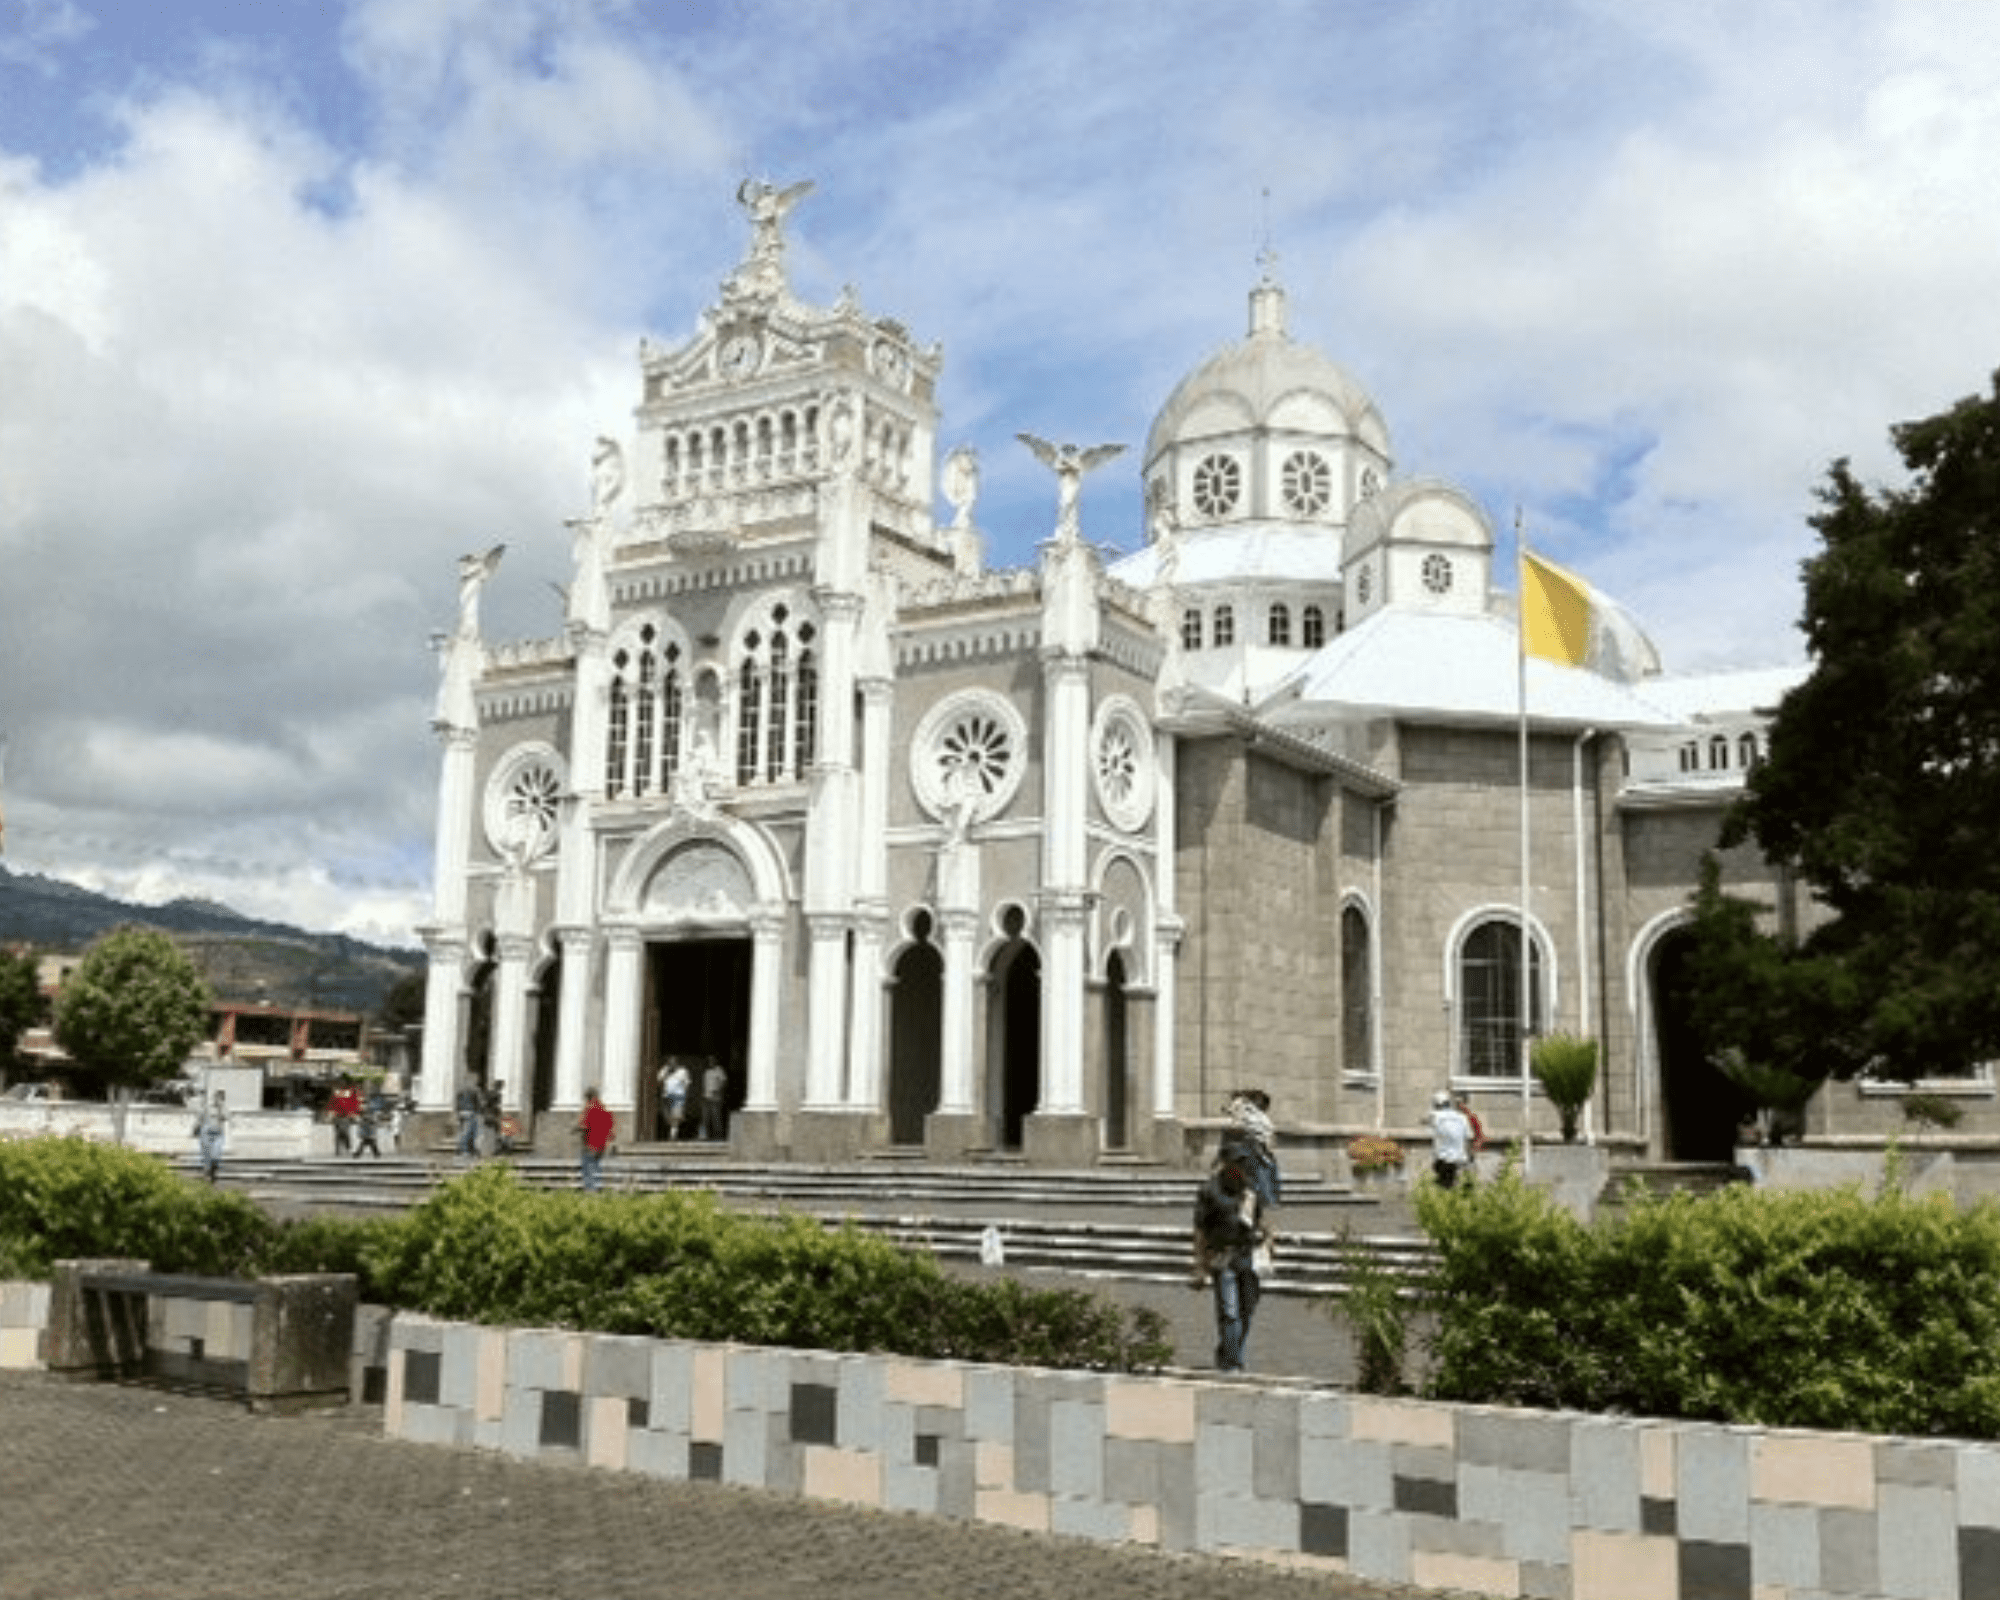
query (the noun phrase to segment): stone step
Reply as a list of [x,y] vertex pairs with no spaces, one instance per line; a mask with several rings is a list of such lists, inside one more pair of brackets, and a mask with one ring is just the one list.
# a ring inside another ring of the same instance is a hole
[[[988,1227],[996,1229],[1008,1268],[1086,1279],[1185,1284],[1191,1264],[1188,1221],[1193,1175],[1029,1171],[996,1175],[981,1169],[867,1170],[756,1167],[719,1160],[691,1163],[620,1157],[606,1175],[609,1192],[648,1193],[696,1186],[737,1210],[807,1214],[831,1227],[851,1223],[952,1264],[981,1261]],[[1411,1276],[1428,1257],[1428,1246],[1401,1225],[1398,1209],[1315,1179],[1287,1185],[1286,1203],[1277,1214],[1277,1270],[1270,1292],[1306,1296],[1336,1292],[1345,1281],[1349,1240],[1400,1276]],[[462,1169],[449,1163],[389,1158],[224,1163],[224,1183],[268,1205],[305,1210],[359,1211],[408,1209]],[[539,1188],[570,1188],[578,1181],[574,1163],[534,1158],[508,1160],[524,1182]]]

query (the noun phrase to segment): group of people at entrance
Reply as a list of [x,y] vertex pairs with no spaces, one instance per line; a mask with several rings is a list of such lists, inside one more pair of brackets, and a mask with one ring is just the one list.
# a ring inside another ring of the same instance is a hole
[[1248,1335],[1264,1282],[1273,1270],[1274,1213],[1283,1192],[1268,1094],[1260,1089],[1243,1089],[1232,1095],[1224,1107],[1227,1120],[1211,1171],[1197,1191],[1193,1215],[1194,1285],[1212,1289],[1218,1340],[1214,1364],[1222,1372],[1246,1371]]
[[[660,1115],[669,1140],[679,1140],[689,1116],[689,1103],[696,1090],[695,1075],[686,1058],[668,1058],[657,1071],[660,1094]],[[728,1073],[714,1057],[702,1058],[696,1120],[700,1140],[719,1140],[726,1136]]]

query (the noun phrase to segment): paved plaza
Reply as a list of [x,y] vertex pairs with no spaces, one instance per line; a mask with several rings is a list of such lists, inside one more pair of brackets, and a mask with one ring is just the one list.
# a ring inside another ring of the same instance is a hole
[[674,1483],[384,1439],[379,1410],[360,1406],[294,1417],[255,1416],[233,1400],[137,1386],[69,1383],[36,1373],[0,1373],[0,1600],[457,1600],[1021,1600],[1214,1600],[1349,1600],[1414,1593],[1252,1563],[1111,1547],[936,1519],[843,1509],[709,1484]]

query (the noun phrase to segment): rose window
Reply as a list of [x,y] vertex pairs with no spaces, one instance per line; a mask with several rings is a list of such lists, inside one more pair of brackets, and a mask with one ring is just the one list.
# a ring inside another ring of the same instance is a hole
[[560,757],[548,745],[523,746],[503,761],[489,781],[484,809],[485,831],[496,853],[529,861],[544,853],[556,835],[565,783]]
[[1240,497],[1242,476],[1240,464],[1227,455],[1211,455],[1197,465],[1193,480],[1193,497],[1197,509],[1203,516],[1220,517],[1234,510]]
[[1110,697],[1099,707],[1092,738],[1092,769],[1099,802],[1114,825],[1129,833],[1142,827],[1153,811],[1154,773],[1151,732],[1136,703],[1122,696]]
[[1307,517],[1322,514],[1331,502],[1331,470],[1325,458],[1313,451],[1297,451],[1286,458],[1282,470],[1282,491],[1286,507],[1294,516]]
[[984,820],[1002,812],[1020,785],[1026,765],[1027,727],[1012,703],[991,691],[973,690],[949,697],[931,710],[920,725],[913,740],[911,776],[919,801],[933,817],[958,822]]

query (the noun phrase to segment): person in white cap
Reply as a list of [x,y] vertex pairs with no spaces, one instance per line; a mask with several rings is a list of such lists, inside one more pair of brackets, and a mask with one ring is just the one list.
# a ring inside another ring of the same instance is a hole
[[1466,1116],[1456,1108],[1448,1090],[1438,1090],[1433,1094],[1431,1119],[1433,1152],[1433,1171],[1437,1182],[1442,1189],[1454,1187],[1462,1170],[1470,1164],[1472,1157],[1472,1128]]

